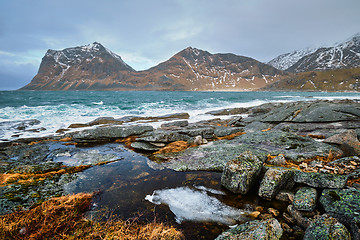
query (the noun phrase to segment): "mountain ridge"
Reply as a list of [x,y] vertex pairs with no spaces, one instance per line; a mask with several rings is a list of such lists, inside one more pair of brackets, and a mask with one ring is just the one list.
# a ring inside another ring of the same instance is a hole
[[264,86],[271,82],[279,80],[282,76],[287,74],[280,70],[251,58],[228,53],[221,53],[213,54],[200,49],[189,47],[177,53],[169,59],[147,70],[136,71],[124,62],[119,56],[107,49],[99,43],[95,42],[92,44],[60,50],[48,50],[42,60],[38,73],[28,85],[24,86],[21,90],[183,90],[187,91],[206,90],[223,90],[235,88],[237,90],[253,90]]

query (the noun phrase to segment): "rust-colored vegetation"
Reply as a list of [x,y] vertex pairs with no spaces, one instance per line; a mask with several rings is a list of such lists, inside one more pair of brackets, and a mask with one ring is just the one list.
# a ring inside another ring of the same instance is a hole
[[224,139],[228,140],[231,140],[238,136],[240,136],[247,133],[243,132],[236,132],[236,133],[229,135],[221,137],[218,137],[217,140],[226,140]]
[[192,146],[185,141],[176,141],[168,144],[164,147],[159,150],[159,151],[153,153],[156,154],[171,153],[175,152],[179,152],[184,150]]
[[71,174],[83,171],[93,166],[95,166],[107,164],[114,161],[104,161],[106,162],[101,162],[94,164],[87,165],[83,165],[71,167],[62,166],[63,168],[56,170],[43,173],[12,173],[0,174],[0,186],[4,186],[10,184],[31,184],[35,182],[44,180],[48,178],[51,178],[65,174]]
[[89,209],[93,194],[83,193],[74,195],[70,195],[51,199],[27,211],[19,211],[6,215],[0,216],[0,239],[31,239],[35,240],[46,239],[123,239],[133,240],[138,239],[150,239],[154,240],[161,239],[184,239],[183,234],[172,226],[168,226],[162,223],[153,222],[146,224],[142,224],[134,220],[122,221],[124,220],[109,220],[105,222],[98,222],[90,220],[84,218],[84,212]]

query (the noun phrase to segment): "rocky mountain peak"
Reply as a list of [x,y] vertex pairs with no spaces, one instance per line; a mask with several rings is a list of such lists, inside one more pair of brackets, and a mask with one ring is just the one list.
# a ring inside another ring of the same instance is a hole
[[320,71],[337,69],[350,68],[360,67],[360,33],[354,35],[348,39],[342,42],[334,44],[333,46],[327,47],[310,48],[299,50],[289,53],[280,55],[267,63],[277,68],[293,72]]

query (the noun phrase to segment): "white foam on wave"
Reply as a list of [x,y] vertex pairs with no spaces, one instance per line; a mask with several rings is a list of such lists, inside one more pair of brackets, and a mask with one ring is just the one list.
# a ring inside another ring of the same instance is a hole
[[[188,187],[178,187],[178,188],[158,190],[155,190],[152,195],[147,195],[145,199],[157,205],[164,204],[168,205],[170,209],[175,215],[175,219],[178,224],[184,221],[209,222],[215,222],[233,226],[238,221],[243,220],[245,211],[228,206],[223,203],[216,198],[208,195],[206,191],[202,190],[202,191],[195,190]],[[217,191],[215,189],[213,193]]]

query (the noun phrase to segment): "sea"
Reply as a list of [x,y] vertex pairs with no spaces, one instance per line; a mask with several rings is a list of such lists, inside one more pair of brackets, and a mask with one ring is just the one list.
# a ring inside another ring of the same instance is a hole
[[[73,123],[86,123],[100,117],[109,117],[120,118],[126,116],[158,116],[175,113],[190,113],[189,122],[193,122],[210,119],[215,117],[206,113],[210,111],[225,108],[248,107],[260,105],[264,103],[273,102],[310,101],[321,99],[360,99],[360,93],[348,92],[209,92],[194,92],[146,91],[0,91],[0,142],[16,140],[18,138],[29,138],[55,135],[57,130],[66,128]],[[40,121],[36,125],[28,127],[29,131],[20,131],[18,125],[21,121],[33,119]],[[155,127],[159,126],[161,122],[149,123]]]

